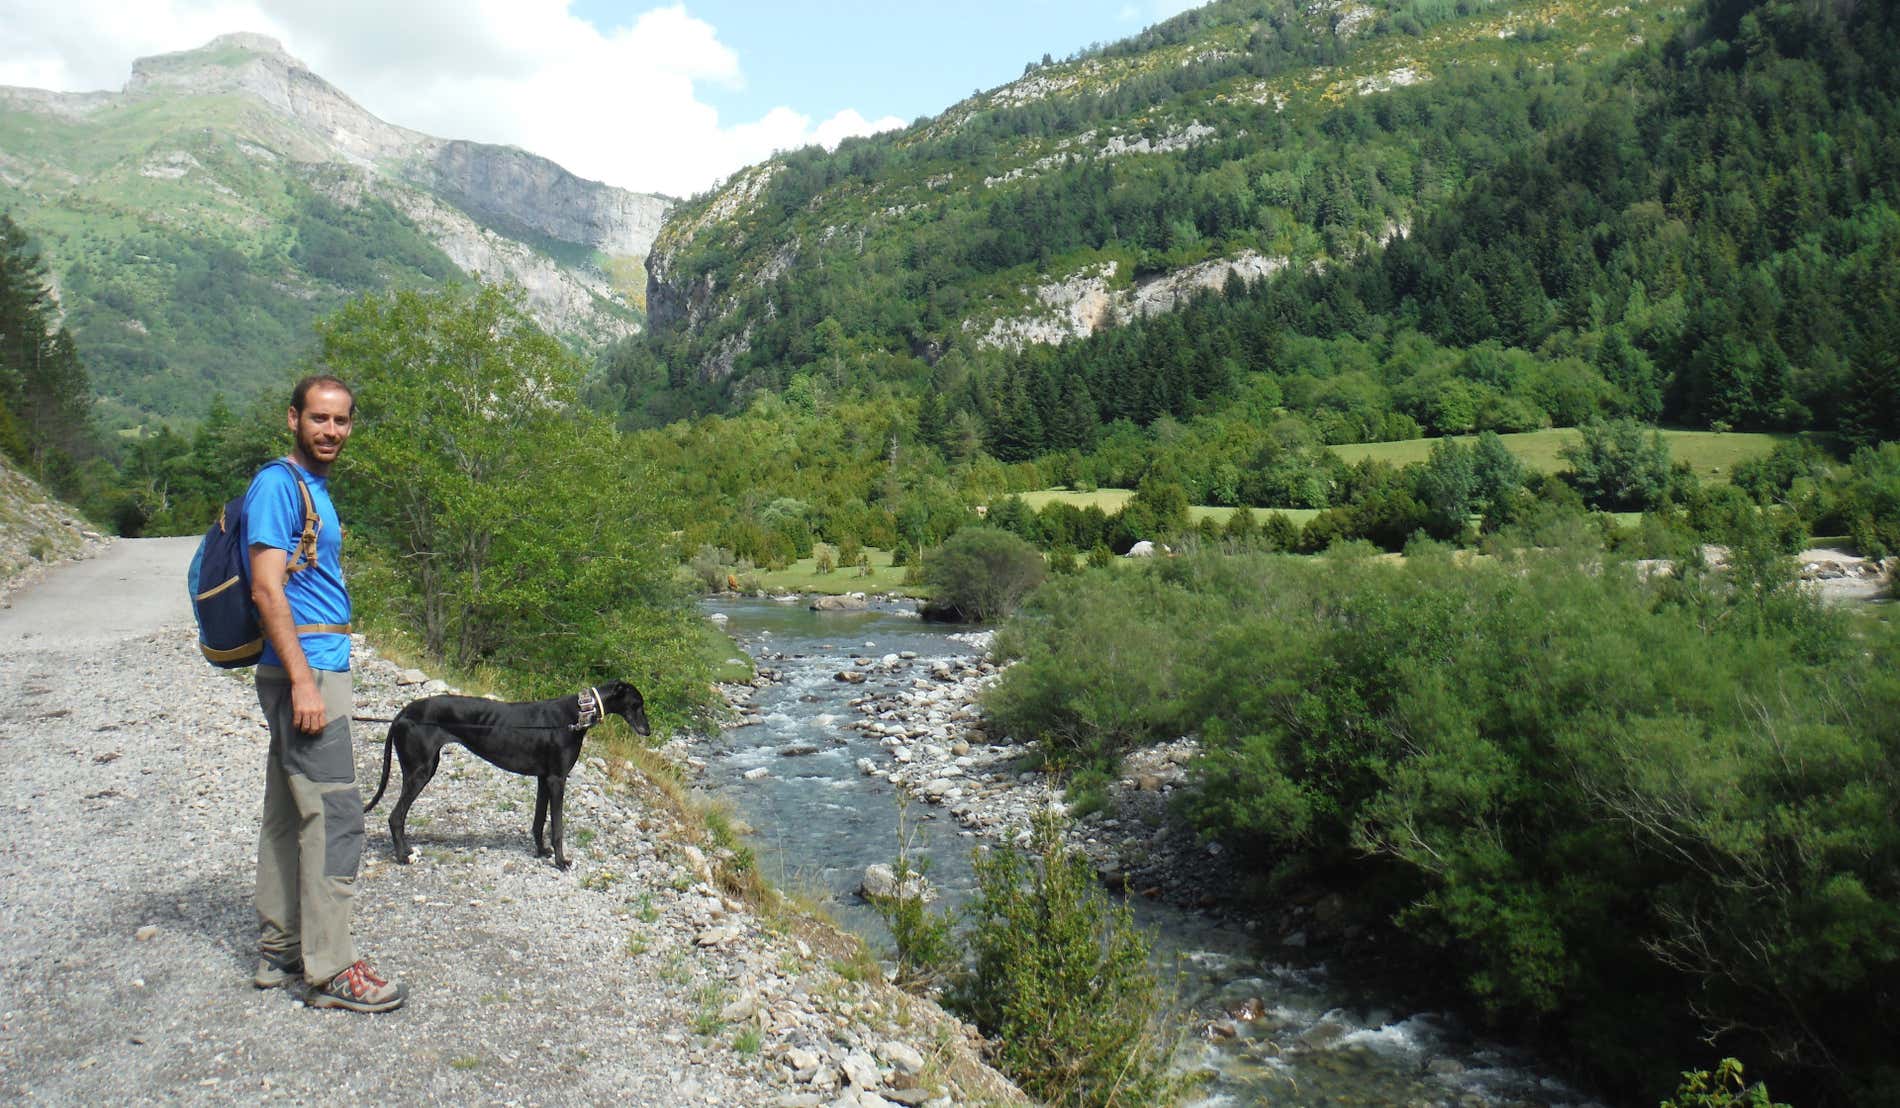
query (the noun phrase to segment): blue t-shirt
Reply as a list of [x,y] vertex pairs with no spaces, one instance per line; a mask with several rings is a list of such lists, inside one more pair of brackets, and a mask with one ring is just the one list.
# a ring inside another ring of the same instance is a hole
[[[346,624],[351,621],[351,605],[341,565],[341,527],[330,497],[326,480],[297,467],[308,486],[319,520],[316,564],[288,575],[285,590],[295,625]],[[264,467],[254,478],[245,496],[246,542],[249,547],[265,546],[285,551],[286,563],[297,547],[304,528],[304,506],[295,478],[285,466],[273,463]],[[349,671],[350,639],[346,633],[300,633],[299,640],[309,665],[314,669],[339,672]],[[267,640],[260,663],[281,666],[281,660]]]

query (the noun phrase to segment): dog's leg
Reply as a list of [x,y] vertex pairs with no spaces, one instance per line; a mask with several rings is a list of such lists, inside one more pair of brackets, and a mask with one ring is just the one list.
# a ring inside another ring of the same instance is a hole
[[389,827],[397,861],[403,865],[410,861],[411,849],[405,833],[406,817],[412,805],[438,769],[440,749],[428,753],[428,757],[411,765],[405,758],[402,793],[390,816]]
[[544,831],[549,804],[549,778],[545,775],[537,776],[537,793],[535,814],[533,824],[533,836],[535,844],[535,853],[537,857],[546,857],[550,852],[545,842]]
[[547,782],[551,812],[552,834],[555,862],[558,869],[566,871],[572,865],[564,853],[563,807],[565,782],[565,776],[551,776],[543,779]]

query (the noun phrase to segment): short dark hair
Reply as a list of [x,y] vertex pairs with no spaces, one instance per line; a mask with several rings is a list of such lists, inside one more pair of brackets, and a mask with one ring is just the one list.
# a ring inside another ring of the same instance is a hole
[[304,408],[308,393],[312,388],[320,386],[340,389],[350,396],[351,404],[351,414],[355,412],[356,403],[353,389],[337,376],[327,373],[320,373],[305,376],[297,382],[293,389],[290,404],[291,409],[301,412]]

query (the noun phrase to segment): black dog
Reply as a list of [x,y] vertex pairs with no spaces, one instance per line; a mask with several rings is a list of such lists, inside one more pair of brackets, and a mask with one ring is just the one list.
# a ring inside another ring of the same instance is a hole
[[577,760],[587,731],[608,713],[619,715],[641,736],[649,733],[642,695],[634,685],[620,680],[573,695],[538,702],[510,703],[474,697],[443,695],[419,699],[406,706],[392,723],[386,738],[381,781],[365,812],[377,806],[389,780],[392,748],[400,759],[404,777],[402,793],[388,820],[397,860],[407,864],[410,851],[404,828],[409,808],[437,771],[441,747],[455,741],[491,764],[513,773],[536,776],[539,781],[533,829],[537,857],[549,854],[543,835],[544,824],[551,808],[553,851],[558,868],[571,866],[564,852],[562,811],[565,782]]

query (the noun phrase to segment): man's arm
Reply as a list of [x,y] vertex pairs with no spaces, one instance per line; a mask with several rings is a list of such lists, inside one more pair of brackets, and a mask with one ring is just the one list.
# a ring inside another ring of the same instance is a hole
[[294,723],[298,730],[310,734],[320,733],[326,722],[323,703],[312,671],[302,650],[290,604],[285,594],[289,553],[284,550],[260,544],[250,546],[251,593],[264,635],[278,657],[290,680]]

